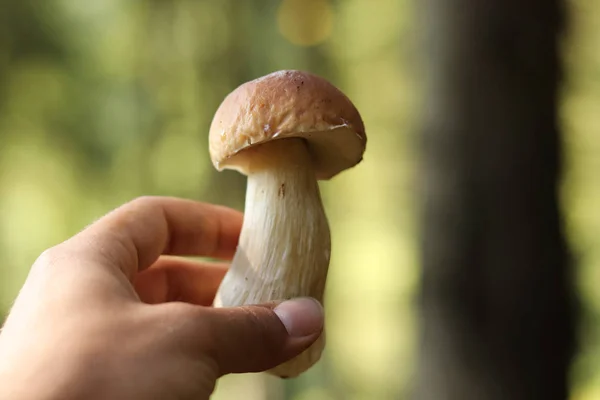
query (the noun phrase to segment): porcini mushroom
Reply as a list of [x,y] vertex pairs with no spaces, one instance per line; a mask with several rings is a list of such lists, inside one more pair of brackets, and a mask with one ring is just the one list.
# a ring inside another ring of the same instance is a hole
[[[243,84],[228,95],[217,110],[210,128],[209,145],[211,160],[217,170],[232,169],[247,175],[247,188],[244,220],[238,247],[230,268],[222,282],[214,302],[215,307],[237,306],[307,296],[323,301],[331,248],[329,224],[324,210],[317,180],[327,180],[360,162],[366,147],[366,134],[360,114],[350,100],[339,90],[323,78],[301,71],[288,70],[276,72]],[[270,370],[271,374],[281,377],[295,377],[307,370],[320,359],[325,341],[323,332],[320,338],[309,348],[297,357]]]

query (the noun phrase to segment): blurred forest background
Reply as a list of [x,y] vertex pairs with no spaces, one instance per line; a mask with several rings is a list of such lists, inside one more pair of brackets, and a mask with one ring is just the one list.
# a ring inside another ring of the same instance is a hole
[[[284,382],[261,374],[225,377],[219,384],[214,399],[360,400],[407,398],[412,387],[418,349],[419,233],[419,133],[423,92],[417,2],[404,0],[219,0],[102,0],[0,0],[0,313],[7,312],[36,256],[48,247],[62,241],[113,208],[143,194],[178,196],[243,208],[246,178],[234,172],[216,173],[209,160],[207,145],[208,128],[213,114],[224,96],[243,82],[280,69],[303,69],[325,76],[349,95],[363,115],[369,140],[364,162],[321,186],[332,230],[333,248],[327,295],[328,345],[323,361],[299,379]],[[570,381],[573,400],[600,400],[600,79],[600,1],[571,0],[569,40],[562,45],[568,77],[563,87],[560,120],[565,140],[566,162],[562,198],[569,242],[576,260],[577,288],[583,308],[578,353],[574,361]]]

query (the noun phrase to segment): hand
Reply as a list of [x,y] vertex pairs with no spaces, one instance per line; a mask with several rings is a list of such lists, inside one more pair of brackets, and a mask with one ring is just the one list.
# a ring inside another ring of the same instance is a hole
[[309,347],[320,335],[323,325],[323,309],[314,299],[298,299],[282,303],[219,309],[210,307],[219,284],[226,271],[227,265],[202,263],[172,256],[208,256],[220,259],[230,259],[235,251],[243,217],[239,212],[222,207],[171,198],[139,198],[117,209],[68,240],[44,252],[34,264],[0,335],[0,399],[208,399],[218,378],[224,374],[263,371],[290,359]]

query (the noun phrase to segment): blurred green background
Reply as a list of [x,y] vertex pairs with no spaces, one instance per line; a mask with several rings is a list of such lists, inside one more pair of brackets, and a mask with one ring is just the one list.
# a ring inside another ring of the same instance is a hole
[[[299,379],[286,382],[258,374],[225,377],[219,384],[214,399],[281,399],[304,400],[404,398],[409,390],[416,354],[415,295],[418,288],[418,201],[415,177],[420,91],[420,77],[413,2],[405,0],[285,0],[281,1],[107,0],[1,0],[0,9],[0,312],[7,313],[33,261],[44,249],[62,241],[113,208],[140,195],[167,195],[198,199],[243,209],[245,178],[234,172],[216,173],[210,162],[206,143],[211,117],[225,95],[243,82],[280,69],[304,69],[326,77],[349,95],[363,115],[369,140],[364,162],[321,186],[332,230],[333,248],[327,295],[328,346],[323,361]],[[563,91],[562,118],[568,163],[563,196],[571,244],[577,257],[578,286],[584,305],[580,351],[572,370],[573,400],[600,399],[600,185],[597,177],[600,167],[600,2],[571,0],[573,28],[563,50],[569,76]]]

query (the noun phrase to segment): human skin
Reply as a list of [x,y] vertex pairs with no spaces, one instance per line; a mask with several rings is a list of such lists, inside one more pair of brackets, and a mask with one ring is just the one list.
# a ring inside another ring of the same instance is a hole
[[0,398],[21,399],[209,399],[218,378],[226,374],[265,371],[300,354],[318,338],[323,328],[323,309],[316,300],[307,298],[249,306],[225,308],[211,308],[216,290],[227,270],[227,263],[197,262],[180,256],[206,256],[228,261],[234,255],[243,219],[242,213],[224,207],[174,198],[144,197],[123,205],[64,242],[45,251],[34,263],[0,334]]

